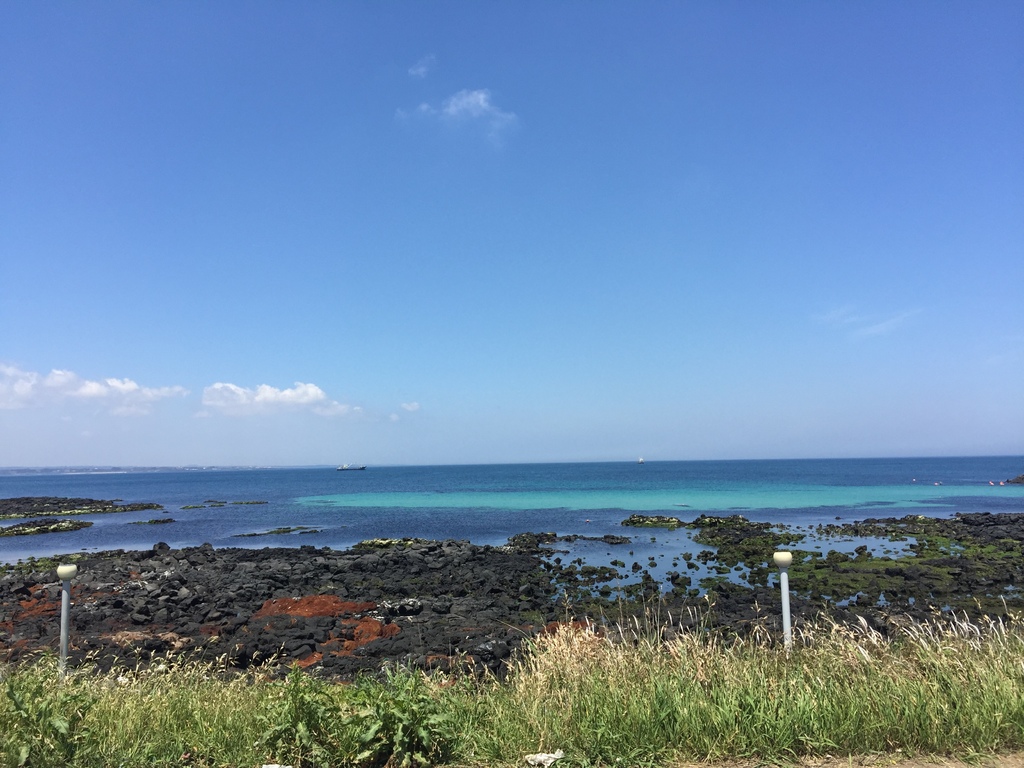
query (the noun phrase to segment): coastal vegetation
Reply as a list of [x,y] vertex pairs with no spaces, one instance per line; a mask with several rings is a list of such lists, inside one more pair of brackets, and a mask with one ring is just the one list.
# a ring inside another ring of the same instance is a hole
[[899,632],[882,635],[865,624],[842,625],[825,620],[799,628],[791,653],[763,624],[742,637],[719,631],[703,617],[696,630],[681,631],[671,622],[637,621],[599,633],[592,625],[565,624],[524,644],[502,678],[451,670],[441,676],[395,666],[347,685],[332,683],[294,665],[283,679],[268,666],[230,674],[222,664],[179,661],[102,673],[83,665],[61,680],[53,656],[0,669],[0,764],[7,766],[251,766],[272,763],[299,766],[471,764],[516,765],[529,753],[564,751],[560,766],[651,765],[743,758],[772,763],[825,756],[950,755],[973,757],[1024,747],[1024,628],[1016,617],[975,622],[951,615],[928,623],[906,623]]

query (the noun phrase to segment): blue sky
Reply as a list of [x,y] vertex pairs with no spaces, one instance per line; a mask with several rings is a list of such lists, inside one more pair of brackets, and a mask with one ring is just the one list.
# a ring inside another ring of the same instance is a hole
[[1024,454],[1024,5],[1017,2],[542,3],[0,2],[0,466],[239,464],[415,464],[529,461]]

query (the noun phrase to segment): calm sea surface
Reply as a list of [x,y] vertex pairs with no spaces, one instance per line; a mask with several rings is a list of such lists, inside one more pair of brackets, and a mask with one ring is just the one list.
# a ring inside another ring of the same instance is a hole
[[[173,469],[120,471],[0,470],[0,497],[69,496],[163,504],[165,511],[83,516],[95,525],[77,532],[0,538],[0,561],[88,550],[148,548],[160,540],[176,548],[209,542],[217,547],[316,546],[346,547],[364,539],[382,537],[456,538],[500,546],[514,533],[547,531],[598,537],[607,533],[633,536],[635,557],[661,557],[694,548],[686,532],[623,528],[620,522],[633,512],[674,515],[686,520],[701,514],[741,514],[750,519],[802,526],[912,513],[946,517],[958,512],[1024,512],[1024,486],[997,484],[1024,471],[1024,457],[665,462],[411,467],[370,467],[364,471],[337,472],[333,467],[257,469]],[[614,555],[604,543],[579,543],[573,551],[591,562]],[[239,536],[299,525],[306,531],[255,537]],[[167,516],[175,521],[161,525],[133,524]],[[223,506],[209,507],[210,500],[228,502]],[[266,504],[234,504],[243,501],[262,501]]]

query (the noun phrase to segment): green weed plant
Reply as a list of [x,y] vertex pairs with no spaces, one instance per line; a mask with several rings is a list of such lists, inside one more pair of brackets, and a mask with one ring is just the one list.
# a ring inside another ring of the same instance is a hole
[[88,752],[91,745],[86,718],[96,699],[93,692],[78,686],[66,686],[61,684],[54,657],[49,657],[16,677],[4,679],[3,686],[5,701],[3,724],[0,728],[0,752],[5,766],[30,766],[71,765]]
[[405,669],[386,669],[383,685],[375,681],[364,680],[356,688],[352,697],[357,709],[349,722],[355,727],[362,750],[354,758],[355,764],[371,766],[389,765],[398,768],[410,768],[444,763],[451,757],[454,738],[453,721],[442,705],[440,690],[424,675]]
[[660,622],[636,623],[611,630],[572,626],[527,641],[502,680],[456,673],[437,677],[398,667],[348,685],[326,681],[295,666],[282,681],[265,670],[229,674],[222,666],[182,662],[100,674],[82,666],[61,681],[53,658],[0,669],[0,767],[166,766],[249,767],[272,763],[313,768],[332,766],[416,768],[447,763],[517,766],[528,753],[565,751],[556,768],[614,765],[664,766],[680,761],[710,761],[737,758],[779,763],[827,755],[946,755],[970,757],[1024,748],[1024,627],[1014,619],[974,623],[947,616],[928,624],[906,623],[883,635],[863,623],[851,627],[824,620],[798,629],[791,652],[761,626],[741,638],[716,631],[709,623],[683,632]]

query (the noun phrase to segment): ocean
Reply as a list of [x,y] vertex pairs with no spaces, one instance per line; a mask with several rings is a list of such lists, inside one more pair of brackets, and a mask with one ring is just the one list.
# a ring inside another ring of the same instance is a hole
[[[0,562],[83,551],[149,548],[160,540],[176,548],[209,542],[216,547],[314,546],[344,548],[369,538],[466,539],[478,544],[503,545],[513,533],[546,532],[595,538],[611,533],[630,536],[629,559],[675,557],[683,551],[699,551],[686,530],[624,528],[620,522],[634,512],[671,515],[688,521],[701,514],[740,514],[752,520],[801,526],[912,514],[950,516],[959,512],[1024,512],[1024,486],[998,484],[1024,472],[1024,457],[970,457],[958,458],[644,462],[402,467],[372,466],[363,471],[336,471],[334,467],[0,470],[0,497],[61,496],[158,503],[165,510],[82,516],[94,526],[74,532],[0,538]],[[565,548],[567,555],[600,565],[619,556],[608,544],[584,538]],[[292,532],[255,536],[278,528],[292,528]],[[168,518],[174,521],[154,526],[146,521]]]

